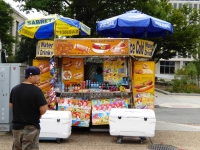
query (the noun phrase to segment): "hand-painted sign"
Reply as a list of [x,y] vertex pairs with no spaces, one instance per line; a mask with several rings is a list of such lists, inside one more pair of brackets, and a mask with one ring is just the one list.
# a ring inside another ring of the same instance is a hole
[[38,41],[38,43],[36,53],[36,57],[39,56],[52,57],[50,56],[54,55],[54,41],[48,40],[42,40]]
[[154,44],[153,42],[145,40],[135,39],[130,39],[129,52],[129,54],[137,57],[151,57],[153,52]]

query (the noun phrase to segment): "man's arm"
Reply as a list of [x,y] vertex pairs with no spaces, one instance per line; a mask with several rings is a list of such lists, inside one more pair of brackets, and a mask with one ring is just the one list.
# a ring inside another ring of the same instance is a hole
[[47,108],[47,104],[40,107],[40,115],[42,115],[46,112]]
[[13,108],[13,104],[11,103],[9,103],[10,108],[12,109]]

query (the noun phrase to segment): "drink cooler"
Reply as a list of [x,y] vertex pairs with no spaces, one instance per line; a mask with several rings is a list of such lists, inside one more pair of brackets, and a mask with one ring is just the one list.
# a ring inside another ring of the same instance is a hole
[[148,137],[153,137],[155,134],[155,126],[156,122],[155,113],[153,110],[149,109],[122,109],[112,108],[110,112],[109,121],[110,130],[109,131],[111,136],[117,136],[117,143],[121,143],[121,140],[123,136],[135,136],[140,138],[140,143]]
[[44,114],[40,120],[40,124],[41,128],[40,133],[40,137],[39,135],[40,140],[44,139],[45,140],[56,139],[59,144],[60,142],[61,141],[59,140],[68,138],[71,134],[72,119],[72,115],[70,111],[55,111],[47,110],[45,114]]

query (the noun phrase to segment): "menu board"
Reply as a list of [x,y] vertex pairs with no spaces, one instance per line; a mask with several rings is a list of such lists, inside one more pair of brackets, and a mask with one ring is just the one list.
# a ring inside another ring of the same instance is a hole
[[151,61],[135,61],[134,64],[133,74],[134,86],[133,90],[134,98],[134,103],[136,108],[149,109],[154,109],[154,104],[155,98],[154,98],[155,80],[155,62]]
[[126,77],[126,71],[127,71],[125,58],[113,58],[115,59],[110,59],[104,60],[103,66],[104,70],[103,71],[104,81],[108,81],[116,84],[118,83],[122,83],[123,76],[124,77]]
[[71,56],[75,55],[88,56],[88,55],[93,56],[98,55],[96,56],[105,55],[121,55],[125,56],[129,54],[128,48],[128,44],[129,40],[126,38],[116,38],[118,39],[110,38],[78,38],[74,39],[55,39],[55,55],[58,56]]
[[63,58],[62,65],[62,77],[64,84],[71,83],[75,83],[80,82],[84,80],[84,59],[82,58]]

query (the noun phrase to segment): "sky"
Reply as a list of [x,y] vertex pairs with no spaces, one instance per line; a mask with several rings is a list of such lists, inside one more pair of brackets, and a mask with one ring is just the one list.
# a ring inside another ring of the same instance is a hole
[[15,2],[12,0],[3,0],[8,3],[16,10],[29,19],[38,18],[45,16],[43,14],[38,12],[35,10],[34,13],[30,12],[29,14],[26,14],[26,12],[20,11],[18,7],[16,6],[20,4],[20,3]]

